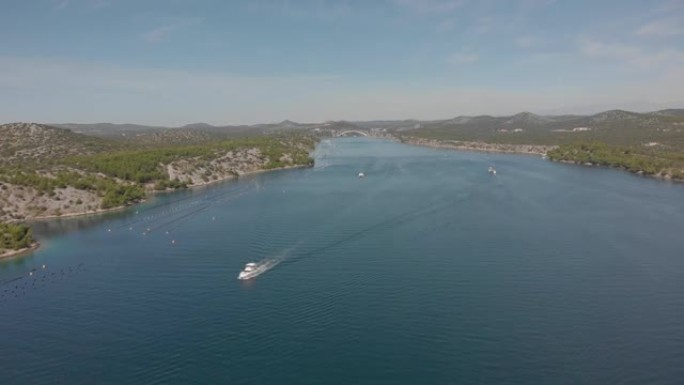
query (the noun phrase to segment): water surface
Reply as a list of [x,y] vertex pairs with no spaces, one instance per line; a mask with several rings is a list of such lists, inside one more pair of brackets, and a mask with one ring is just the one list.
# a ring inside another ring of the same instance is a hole
[[[35,226],[44,247],[26,258],[0,262],[0,384],[102,383],[189,384],[408,384],[447,383],[476,384],[679,384],[684,376],[684,187],[616,171],[555,164],[535,157],[447,151],[407,146],[387,141],[354,138],[323,141],[315,151],[316,168],[265,173],[200,189],[165,195],[121,213],[51,222]],[[277,259],[278,265],[249,283],[235,279],[245,262]],[[499,171],[495,177],[486,172],[491,164]]]

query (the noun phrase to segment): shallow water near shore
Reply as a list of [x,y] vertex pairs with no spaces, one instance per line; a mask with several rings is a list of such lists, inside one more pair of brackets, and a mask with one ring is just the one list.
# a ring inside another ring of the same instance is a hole
[[[679,384],[684,375],[684,186],[635,176],[624,172],[553,163],[530,156],[449,151],[365,138],[323,140],[315,150],[316,167],[259,174],[220,184],[160,196],[122,212],[39,223],[34,227],[42,248],[24,258],[0,261],[0,384],[104,383],[355,384],[501,383],[520,384]],[[278,263],[250,282],[236,279],[246,262],[277,259]],[[488,166],[496,166],[497,176],[487,173]]]

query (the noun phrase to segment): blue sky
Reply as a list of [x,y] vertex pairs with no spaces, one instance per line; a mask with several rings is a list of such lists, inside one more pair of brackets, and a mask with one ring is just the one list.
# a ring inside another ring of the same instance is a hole
[[645,111],[668,107],[684,107],[684,2],[669,0],[640,1],[484,0],[256,0],[250,1],[186,0],[3,0],[0,4],[0,121],[75,122],[103,122],[178,125],[199,121],[217,124],[268,122],[289,119],[299,121],[394,119],[435,119],[478,114],[498,115],[526,111],[541,113],[583,113],[615,108]]

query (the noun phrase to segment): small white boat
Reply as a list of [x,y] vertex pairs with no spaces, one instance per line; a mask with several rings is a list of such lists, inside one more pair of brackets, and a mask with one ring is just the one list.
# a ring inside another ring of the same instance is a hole
[[495,171],[494,167],[490,166],[488,170],[489,173],[493,175],[496,175],[496,169]]
[[358,175],[359,178],[361,178],[365,177],[365,174],[363,172],[359,172]]
[[243,280],[249,279],[255,276],[256,275],[258,275],[257,270],[257,264],[252,262],[246,264],[243,270],[239,273],[238,278],[238,279]]
[[279,261],[274,259],[267,259],[257,263],[253,262],[247,263],[242,271],[238,274],[238,279],[243,280],[248,280],[254,278],[263,273],[267,271],[279,263]]

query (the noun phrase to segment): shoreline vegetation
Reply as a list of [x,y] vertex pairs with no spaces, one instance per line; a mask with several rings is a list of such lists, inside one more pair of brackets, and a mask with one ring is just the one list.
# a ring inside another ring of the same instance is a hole
[[403,142],[437,147],[476,151],[503,152],[546,155],[549,160],[586,166],[594,166],[621,169],[632,173],[667,180],[684,181],[684,109],[664,109],[650,112],[634,112],[622,110],[610,110],[588,115],[539,115],[527,112],[504,116],[481,115],[477,116],[460,116],[450,119],[434,121],[412,121],[393,131]]
[[[112,212],[120,211],[135,205],[146,202],[146,198],[142,200],[129,204],[103,209],[58,215],[42,216],[33,217],[26,220],[30,222],[38,221],[69,218],[82,216],[102,214]],[[182,189],[189,188],[188,189],[204,187],[210,185],[228,181],[241,177],[267,172],[312,167],[308,165],[294,165],[270,169],[264,169],[251,171],[240,174],[240,176],[231,175],[206,182],[188,185]],[[168,188],[164,190],[151,190],[147,191],[147,195],[153,195],[171,193],[180,189],[178,188]]]
[[611,145],[601,142],[584,142],[556,145],[546,145],[495,143],[422,138],[418,137],[401,137],[401,143],[426,147],[466,151],[505,153],[542,156],[552,161],[589,167],[604,167],[626,171],[635,174],[675,182],[684,182],[684,154],[679,152],[640,148],[636,147]]
[[587,167],[606,167],[658,179],[676,182],[684,182],[684,153],[672,151],[665,151],[657,149],[646,149],[633,146],[624,146],[612,145],[601,142],[581,142],[557,145],[548,145],[493,143],[407,137],[402,137],[400,142],[418,146],[464,151],[490,152],[529,155],[538,155],[555,162],[571,164]]
[[520,154],[537,155],[541,156],[545,155],[550,151],[558,147],[555,145],[539,145],[517,144],[490,143],[474,141],[442,140],[421,138],[417,137],[402,137],[402,143],[426,147],[448,149],[464,151],[503,153]]
[[35,250],[39,246],[38,242],[35,242],[32,236],[32,231],[30,227],[24,224],[6,223],[0,222],[0,259],[18,256],[29,251]]
[[0,251],[0,260],[21,257],[27,255],[32,252],[38,249],[41,245],[37,242],[34,242],[28,247],[16,250],[9,250],[3,251],[5,252]]
[[584,143],[562,145],[548,153],[549,159],[553,161],[592,167],[592,166],[605,167],[623,170],[634,174],[678,182],[684,182],[684,154],[680,153],[664,151],[646,151],[630,147],[614,146],[598,142]]

